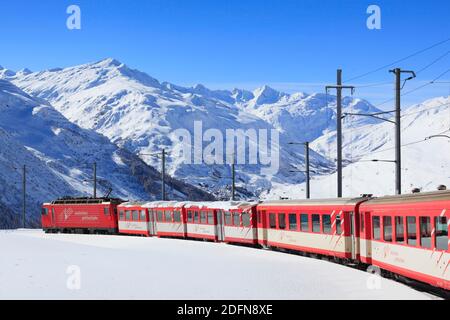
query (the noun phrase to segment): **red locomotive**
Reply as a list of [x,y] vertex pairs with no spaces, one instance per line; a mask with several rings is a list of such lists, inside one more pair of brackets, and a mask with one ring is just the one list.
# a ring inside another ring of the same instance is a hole
[[96,199],[88,198],[63,198],[52,202],[44,204],[42,210],[42,226],[45,231],[51,233],[59,232],[72,233],[93,233],[118,234],[117,206],[124,201],[113,198],[100,198]]
[[373,265],[396,277],[404,277],[425,283],[446,290],[450,290],[450,256],[448,235],[450,204],[450,190],[434,192],[376,198],[364,197],[349,199],[285,200],[256,203],[246,202],[193,202],[159,201],[143,203],[123,203],[118,199],[62,199],[43,206],[42,224],[45,232],[113,233],[206,240],[259,246],[328,257],[335,261],[363,266]]

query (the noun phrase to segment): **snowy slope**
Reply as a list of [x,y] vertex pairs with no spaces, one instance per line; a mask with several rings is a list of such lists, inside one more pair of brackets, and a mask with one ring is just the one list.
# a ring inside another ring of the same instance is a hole
[[[30,94],[49,101],[65,116],[82,127],[96,130],[120,145],[135,153],[155,153],[163,147],[174,151],[168,158],[169,172],[179,178],[223,196],[230,196],[224,189],[230,184],[230,167],[225,165],[186,165],[178,155],[183,145],[172,133],[177,129],[186,129],[193,135],[194,121],[203,121],[204,131],[211,128],[218,129],[224,134],[226,129],[277,129],[280,133],[281,162],[278,174],[262,176],[260,165],[245,165],[237,167],[239,192],[247,196],[256,195],[265,190],[272,188],[272,183],[283,183],[296,184],[304,181],[304,174],[289,172],[293,169],[304,167],[304,154],[302,146],[288,146],[288,142],[311,140],[318,138],[324,133],[334,129],[334,97],[329,96],[329,107],[324,93],[310,95],[303,93],[288,95],[265,86],[252,92],[238,89],[231,90],[210,90],[202,85],[186,88],[166,82],[162,83],[113,59],[107,59],[98,62],[62,69],[56,69],[39,72],[16,74],[8,77],[17,85]],[[368,102],[358,99],[344,98],[345,110],[366,111],[377,111]],[[313,169],[322,173],[329,172],[332,163],[327,159],[313,152],[311,156]],[[159,164],[159,159],[142,156],[144,160],[155,166]],[[360,119],[358,125],[373,123],[373,119]]]
[[[29,214],[36,219],[41,203],[64,195],[89,195],[92,191],[92,164],[97,161],[98,194],[102,195],[112,188],[112,195],[126,199],[150,199],[159,193],[159,173],[154,169],[147,166],[137,157],[111,143],[107,138],[91,130],[83,129],[70,122],[51,106],[44,101],[33,98],[8,81],[0,80],[0,166],[0,202],[18,214],[21,209],[21,192],[22,166],[27,165],[27,185]],[[183,199],[187,198],[187,193],[192,191],[194,198],[203,193],[188,187],[184,188],[180,182],[175,182],[170,186],[175,187],[174,196]],[[5,226],[2,218],[0,226]]]
[[0,262],[0,299],[154,299],[158,300],[175,299],[234,299],[238,300],[319,299],[430,299],[435,297],[414,290],[404,285],[368,273],[329,262],[283,253],[223,244],[170,239],[89,235],[57,235],[45,234],[39,230],[0,231],[0,242],[2,246],[2,254]]
[[[402,114],[402,188],[404,193],[409,193],[415,186],[423,191],[436,190],[438,185],[443,184],[450,187],[450,139],[444,137],[425,140],[428,136],[441,134],[450,135],[450,96],[431,99],[404,110]],[[343,170],[344,195],[353,196],[365,193],[370,193],[375,195],[394,194],[394,164],[387,162],[372,162],[373,159],[394,160],[394,125],[388,122],[374,125],[344,130],[344,157],[349,164]],[[311,183],[313,197],[328,197],[336,195],[336,174],[316,178]],[[272,198],[284,197],[295,198],[304,197],[304,184],[296,186],[279,184],[268,194],[263,197]],[[331,149],[333,155],[335,151],[335,134],[331,133],[316,140],[312,145],[315,150],[325,154]]]

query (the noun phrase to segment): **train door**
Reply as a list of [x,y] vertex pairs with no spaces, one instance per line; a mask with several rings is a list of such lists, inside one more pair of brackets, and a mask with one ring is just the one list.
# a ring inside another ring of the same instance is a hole
[[223,211],[221,210],[215,210],[216,221],[215,228],[216,229],[215,232],[217,236],[217,240],[220,241],[224,241],[224,222]]
[[268,246],[268,225],[267,221],[268,219],[266,210],[262,210],[262,244],[265,248],[266,247]]
[[354,212],[349,212],[349,223],[351,242],[351,256],[354,261],[357,258],[358,246],[356,234],[356,226],[357,226],[356,222],[357,218]]
[[55,212],[55,208],[53,206],[51,209],[52,218],[51,219],[53,228],[56,228]]
[[187,236],[187,210],[183,207],[184,208],[180,208],[181,216],[182,216],[181,220],[183,228],[183,237],[186,238]]
[[155,211],[153,210],[149,210],[149,226],[150,234],[152,235],[156,235],[157,229],[156,231],[155,215]]
[[371,221],[371,212],[363,212],[362,214],[361,212],[360,231],[360,250],[361,260],[366,263],[370,264],[371,262],[371,255],[372,257],[371,248],[371,232],[372,228]]

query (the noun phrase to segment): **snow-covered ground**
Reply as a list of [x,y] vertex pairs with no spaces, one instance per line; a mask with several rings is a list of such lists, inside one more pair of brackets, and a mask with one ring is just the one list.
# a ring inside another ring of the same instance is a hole
[[81,235],[48,235],[39,230],[18,230],[14,231],[0,231],[0,299],[429,299],[433,297],[398,283],[330,262],[281,253],[223,244],[182,240],[115,236]]

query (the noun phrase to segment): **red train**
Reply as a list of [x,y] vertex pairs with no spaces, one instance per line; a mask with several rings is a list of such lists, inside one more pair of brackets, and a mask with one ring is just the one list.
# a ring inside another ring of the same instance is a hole
[[47,232],[71,232],[124,234],[206,240],[258,246],[323,256],[340,262],[364,266],[373,265],[396,277],[403,277],[422,282],[441,289],[448,293],[450,289],[450,258],[448,233],[450,205],[450,191],[434,192],[376,198],[368,197],[348,199],[296,200],[265,201],[260,203],[244,202],[192,202],[160,201],[141,203],[122,202],[118,199],[62,199],[43,205],[42,228]]

